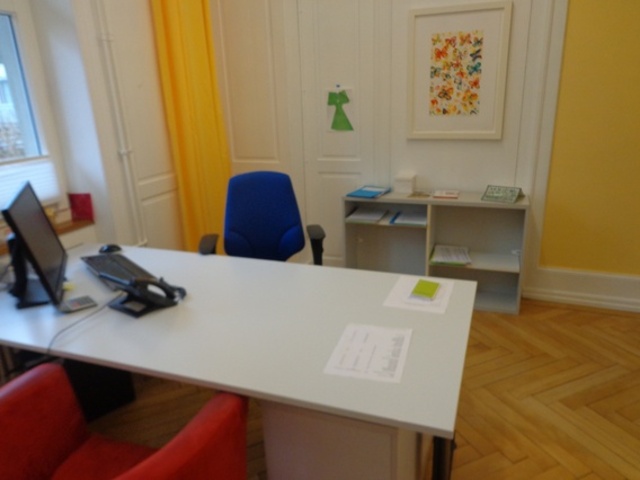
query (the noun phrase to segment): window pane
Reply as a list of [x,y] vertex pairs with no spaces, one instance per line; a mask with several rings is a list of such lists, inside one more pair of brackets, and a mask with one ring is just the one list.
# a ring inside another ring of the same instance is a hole
[[12,19],[10,15],[0,13],[0,163],[4,161],[28,157],[41,156],[41,151],[36,129],[33,121],[32,112],[14,32]]
[[[30,181],[38,197],[42,201],[56,199],[60,194],[59,188],[56,179],[55,169],[51,161],[45,159],[6,165],[0,168],[0,208],[5,208],[26,181]],[[1,214],[0,221],[2,221]]]

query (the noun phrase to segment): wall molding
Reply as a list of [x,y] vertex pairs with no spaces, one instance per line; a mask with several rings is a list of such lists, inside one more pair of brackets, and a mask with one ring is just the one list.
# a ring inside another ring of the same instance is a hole
[[523,296],[527,298],[556,302],[635,312],[640,312],[640,276],[622,275],[554,268],[543,268],[539,267],[536,271],[536,285],[525,285],[523,289]]

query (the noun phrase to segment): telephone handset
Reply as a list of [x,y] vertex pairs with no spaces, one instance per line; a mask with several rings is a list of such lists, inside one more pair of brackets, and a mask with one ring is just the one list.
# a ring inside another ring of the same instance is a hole
[[153,310],[174,306],[187,295],[184,288],[171,285],[162,278],[148,277],[139,277],[133,278],[127,281],[107,274],[100,274],[101,277],[117,285],[119,289],[123,290],[128,294],[124,299],[120,298],[113,301],[109,304],[110,307],[136,317],[139,317]]
[[167,307],[176,305],[180,299],[184,297],[186,292],[182,288],[173,286],[164,281],[163,279],[139,277],[131,280],[128,286],[122,288],[127,292],[150,304],[160,307]]

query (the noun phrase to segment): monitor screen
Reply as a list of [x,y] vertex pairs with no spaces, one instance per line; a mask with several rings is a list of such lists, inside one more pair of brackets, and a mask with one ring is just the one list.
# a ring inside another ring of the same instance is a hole
[[[9,246],[15,277],[15,282],[12,292],[18,299],[18,307],[21,308],[50,302],[57,306],[62,301],[67,259],[67,254],[54,228],[46,214],[31,185],[28,181],[20,190],[7,207],[2,210],[3,217],[14,234],[9,242]],[[34,277],[26,264],[30,264],[37,278]]]

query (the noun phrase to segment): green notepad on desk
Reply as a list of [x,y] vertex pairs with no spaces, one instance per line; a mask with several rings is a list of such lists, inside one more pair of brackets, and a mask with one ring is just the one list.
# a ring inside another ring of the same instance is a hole
[[411,293],[411,297],[427,300],[433,300],[438,292],[440,285],[438,282],[427,280],[422,279],[417,282]]

